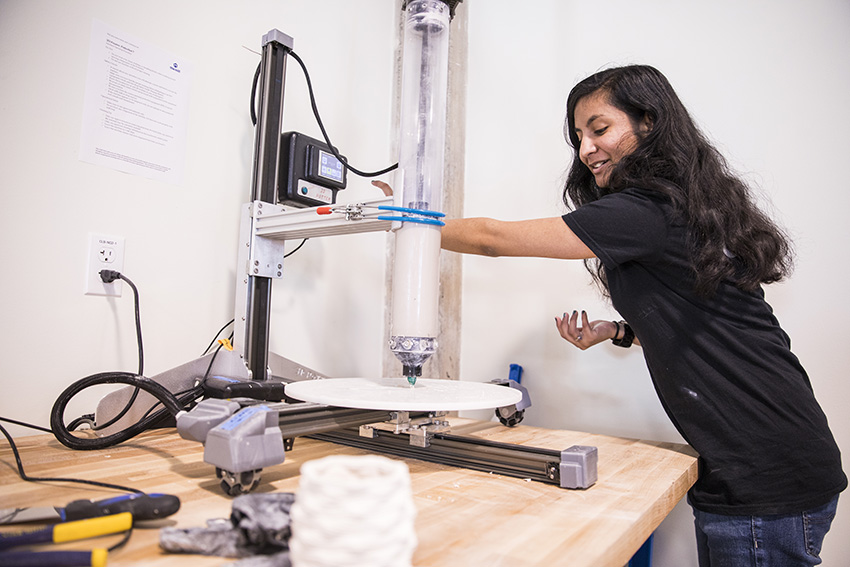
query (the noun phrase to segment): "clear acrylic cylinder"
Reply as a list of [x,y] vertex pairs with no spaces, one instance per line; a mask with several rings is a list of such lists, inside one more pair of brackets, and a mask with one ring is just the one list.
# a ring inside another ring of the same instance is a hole
[[[441,211],[446,125],[446,110],[450,14],[448,5],[440,0],[412,0],[407,6],[405,15],[400,122],[399,169],[396,178],[397,205],[414,210]],[[435,352],[438,324],[440,226],[405,221],[395,233],[395,253],[392,290],[392,313],[390,347],[404,366],[404,374],[410,378],[421,373],[421,365]]]

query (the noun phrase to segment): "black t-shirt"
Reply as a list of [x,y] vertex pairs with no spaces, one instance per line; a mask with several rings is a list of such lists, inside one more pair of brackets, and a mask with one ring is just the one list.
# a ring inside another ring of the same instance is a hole
[[796,513],[825,503],[847,486],[838,449],[821,408],[816,401],[807,374],[790,348],[790,339],[781,328],[761,290],[755,293],[745,292],[726,281],[711,299],[702,299],[693,292],[694,280],[686,248],[686,227],[665,197],[650,190],[628,189],[583,206],[563,217],[565,222],[604,264],[614,308],[630,323],[640,341],[652,380],[662,405],[679,432],[700,455],[700,475],[688,498],[698,510],[729,515],[766,515]]

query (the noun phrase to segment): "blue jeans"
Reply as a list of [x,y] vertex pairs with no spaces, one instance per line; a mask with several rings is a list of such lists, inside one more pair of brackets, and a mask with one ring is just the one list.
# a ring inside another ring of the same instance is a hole
[[822,542],[831,525],[837,508],[838,495],[826,505],[797,514],[773,516],[731,516],[708,513],[694,509],[699,567],[806,567],[821,564],[820,553]]

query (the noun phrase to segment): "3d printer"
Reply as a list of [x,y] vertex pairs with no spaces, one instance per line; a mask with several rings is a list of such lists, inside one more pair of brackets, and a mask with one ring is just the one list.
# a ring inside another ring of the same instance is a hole
[[[449,27],[456,2],[441,0],[410,0],[404,4],[405,24],[399,157],[394,196],[350,204],[337,204],[337,193],[346,187],[346,170],[355,171],[331,143],[314,106],[324,142],[293,132],[281,134],[286,61],[290,57],[305,67],[293,50],[293,39],[275,29],[264,36],[262,58],[257,74],[259,106],[256,125],[252,200],[242,207],[235,307],[234,349],[203,357],[149,379],[123,382],[133,385],[102,398],[94,421],[109,425],[98,429],[98,435],[108,440],[129,423],[137,422],[159,401],[175,415],[180,434],[205,444],[205,461],[215,466],[222,488],[231,495],[251,491],[259,482],[261,469],[281,462],[297,436],[309,435],[370,450],[543,481],[571,488],[586,488],[596,481],[596,448],[575,446],[560,452],[449,435],[445,413],[457,408],[436,402],[426,407],[399,403],[340,406],[302,401],[288,395],[287,384],[326,379],[321,374],[269,351],[271,283],[283,276],[283,246],[286,240],[391,230],[395,240],[390,348],[401,363],[403,378],[415,392],[424,363],[437,349],[437,306],[439,294],[440,210],[444,155]],[[507,380],[507,388],[485,384],[505,394],[493,397],[500,421],[514,426],[531,402],[517,380]],[[205,397],[188,412],[177,402],[164,400],[169,394],[197,388],[201,381]],[[60,429],[63,406],[54,410],[54,430]],[[62,396],[74,395],[74,386]]]

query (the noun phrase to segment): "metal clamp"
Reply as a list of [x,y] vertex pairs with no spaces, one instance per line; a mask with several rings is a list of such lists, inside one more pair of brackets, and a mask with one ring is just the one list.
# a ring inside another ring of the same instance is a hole
[[359,435],[364,438],[375,439],[378,435],[378,431],[387,431],[396,434],[408,434],[410,446],[423,447],[429,447],[432,437],[439,433],[444,433],[450,431],[450,425],[448,421],[442,418],[446,415],[445,411],[431,412],[426,416],[411,418],[408,411],[390,412],[391,419],[383,423],[376,423],[360,426]]

